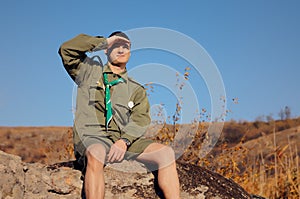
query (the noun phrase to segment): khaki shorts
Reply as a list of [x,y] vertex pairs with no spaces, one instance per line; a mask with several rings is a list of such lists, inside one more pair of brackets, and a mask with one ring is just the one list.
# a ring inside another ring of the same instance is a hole
[[[86,149],[90,146],[94,144],[102,144],[105,148],[107,153],[109,152],[110,148],[115,141],[118,140],[117,135],[115,136],[109,136],[111,137],[101,135],[97,136],[95,135],[85,136],[80,139],[74,127],[73,131],[74,135],[74,150],[76,158],[79,164],[85,165],[85,155]],[[124,159],[128,160],[137,158],[151,143],[154,143],[154,141],[150,139],[144,138],[142,137],[133,142],[128,148],[125,154],[125,155]],[[117,132],[112,132],[117,134],[119,133]],[[110,135],[112,134],[110,131]]]

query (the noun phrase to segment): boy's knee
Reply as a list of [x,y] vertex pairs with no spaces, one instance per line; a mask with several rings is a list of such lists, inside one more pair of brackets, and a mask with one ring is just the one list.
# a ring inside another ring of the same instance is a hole
[[174,148],[172,148],[168,146],[164,146],[161,150],[157,151],[156,157],[155,158],[157,163],[160,167],[162,166],[166,166],[172,164],[175,160],[175,153],[173,149]]
[[165,158],[162,158],[166,160],[167,159],[172,162],[173,161],[175,161],[175,153],[173,149],[174,148],[172,148],[168,146],[166,146],[163,152],[162,156]]
[[88,147],[85,154],[87,159],[87,164],[91,166],[103,166],[105,161],[106,155],[106,150],[104,146],[100,144],[95,144]]
[[175,153],[172,147],[166,146],[166,154],[167,154],[172,157],[176,156],[175,155]]

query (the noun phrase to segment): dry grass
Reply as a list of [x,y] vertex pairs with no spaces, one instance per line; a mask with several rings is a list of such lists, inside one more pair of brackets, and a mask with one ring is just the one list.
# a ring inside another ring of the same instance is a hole
[[13,154],[17,155],[21,157],[23,161],[28,162],[38,162],[48,164],[74,159],[73,151],[72,136],[72,129],[69,127],[0,127],[0,150]]
[[224,144],[220,147],[222,152],[217,155],[209,157],[198,161],[198,165],[206,166],[208,168],[215,171],[228,178],[232,179],[243,187],[247,191],[250,193],[260,195],[270,199],[289,198],[300,198],[300,182],[299,159],[299,149],[300,127],[292,128],[278,133],[273,126],[273,134],[268,135],[264,134],[257,139],[246,142],[243,138],[235,147],[228,147],[228,145]]
[[[256,122],[252,123],[248,122],[241,123],[233,122],[225,123],[223,134],[214,149],[204,158],[199,158],[202,144],[207,135],[207,131],[208,123],[203,123],[199,124],[197,132],[192,143],[179,160],[205,167],[224,176],[232,179],[243,187],[248,193],[259,195],[270,199],[289,198],[300,198],[300,173],[299,169],[300,135],[300,127],[299,118],[293,120],[266,122]],[[166,144],[172,142],[180,126],[164,125],[156,136],[156,140]]]
[[[153,127],[152,131],[148,132],[149,137],[159,142],[167,144],[172,143],[175,137],[180,137],[184,140],[193,137],[192,143],[185,151],[178,160],[205,167],[235,181],[250,193],[260,195],[270,199],[289,198],[300,198],[300,173],[299,168],[300,140],[300,118],[291,120],[268,122],[226,122],[221,136],[213,150],[204,158],[199,157],[204,141],[209,140],[207,131],[209,123],[182,125],[161,124]],[[72,132],[71,127],[0,127],[0,150],[21,156],[24,161],[29,162],[39,162],[49,164],[66,161],[74,159],[72,141]],[[178,134],[197,128],[197,131],[195,135],[186,134],[182,136]]]

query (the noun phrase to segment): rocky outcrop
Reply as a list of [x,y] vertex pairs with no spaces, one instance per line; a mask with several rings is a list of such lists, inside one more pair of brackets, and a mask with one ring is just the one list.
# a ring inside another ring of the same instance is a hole
[[[73,168],[73,162],[61,163],[49,166],[37,163],[26,163],[22,162],[20,157],[8,154],[0,151],[0,198],[7,199],[72,199],[77,199],[81,198],[81,191],[82,187],[81,172]],[[156,188],[154,175],[146,170],[143,166],[136,162],[131,162],[123,161],[122,163],[109,165],[105,168],[106,190],[106,198],[117,199],[121,198],[125,199],[144,198],[150,199],[155,198],[159,198],[160,191]],[[251,198],[249,194],[244,191],[241,187],[232,181],[212,172],[200,167],[184,164],[178,162],[178,170],[181,186],[181,196],[183,199],[196,198],[230,199],[234,198],[241,199]]]

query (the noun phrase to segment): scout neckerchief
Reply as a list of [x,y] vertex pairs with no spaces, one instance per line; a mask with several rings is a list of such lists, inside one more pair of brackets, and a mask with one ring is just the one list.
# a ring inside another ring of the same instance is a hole
[[124,80],[123,78],[119,78],[110,82],[108,80],[107,73],[104,73],[103,75],[104,79],[105,91],[105,98],[106,114],[106,130],[108,130],[108,126],[110,121],[111,121],[112,117],[112,111],[110,95],[110,87],[115,85],[121,82],[124,82]]

